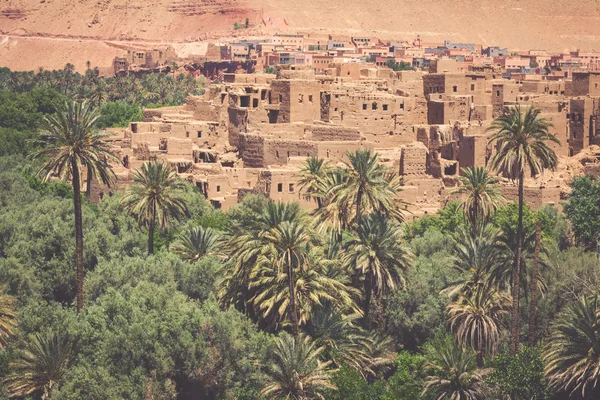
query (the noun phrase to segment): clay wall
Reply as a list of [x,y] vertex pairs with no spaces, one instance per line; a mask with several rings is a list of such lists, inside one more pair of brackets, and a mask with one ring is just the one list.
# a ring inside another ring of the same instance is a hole
[[485,136],[462,136],[459,140],[459,145],[457,157],[461,169],[467,167],[480,166],[484,167],[487,166],[488,158],[487,152],[488,138]]
[[415,143],[402,147],[400,154],[400,166],[399,173],[404,176],[409,175],[423,175],[429,173],[428,162],[428,150],[424,144],[420,142],[415,142]]
[[569,94],[573,96],[600,96],[600,72],[574,72],[572,79],[572,90]]
[[320,158],[338,161],[347,160],[346,153],[349,152],[354,152],[360,149],[373,149],[373,145],[369,143],[358,141],[345,142],[343,141],[321,141],[316,143],[318,150],[318,157]]
[[265,139],[263,152],[264,156],[262,168],[271,165],[284,165],[288,163],[289,157],[298,156],[318,156],[318,147],[317,143],[312,141],[294,140],[272,139]]
[[[533,210],[537,210],[544,204],[560,205],[560,195],[561,189],[557,187],[544,188],[536,187],[524,187],[524,199],[528,206]],[[518,201],[518,186],[501,186],[501,192],[508,202]]]

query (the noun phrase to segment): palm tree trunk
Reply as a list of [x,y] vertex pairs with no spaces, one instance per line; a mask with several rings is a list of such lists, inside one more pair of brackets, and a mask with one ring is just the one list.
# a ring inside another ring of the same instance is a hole
[[80,174],[79,167],[76,162],[71,161],[72,173],[72,181],[74,200],[75,226],[76,252],[76,267],[77,283],[76,306],[78,314],[84,307],[83,288],[84,273],[83,266],[83,242],[82,219],[81,197],[80,178]]
[[294,283],[292,262],[291,261],[291,256],[289,248],[287,251],[288,273],[288,280],[290,299],[290,307],[291,321],[293,325],[294,332],[294,336],[297,337],[299,333],[298,318],[296,306],[296,300]]
[[152,216],[149,222],[149,226],[148,247],[148,254],[152,256],[154,249],[154,233],[155,229],[156,213],[155,206],[153,203],[152,208]]
[[358,224],[361,218],[362,209],[361,211],[362,197],[363,195],[362,190],[359,189],[357,194],[356,213],[356,219],[355,223]]
[[519,343],[519,308],[520,286],[520,269],[523,237],[523,223],[524,179],[524,174],[521,172],[518,179],[518,197],[519,205],[517,235],[517,249],[513,272],[512,299],[511,326],[511,352],[514,356],[518,353]]
[[365,300],[363,308],[364,308],[364,313],[365,327],[369,330],[371,326],[370,315],[370,309],[372,294],[372,290],[373,286],[372,281],[372,275],[369,271],[365,277]]
[[472,212],[473,214],[471,220],[472,226],[472,230],[474,236],[477,230],[478,224],[477,217],[478,219],[478,201],[476,198],[475,201],[473,203],[473,208]]
[[528,345],[532,348],[535,344],[535,326],[537,302],[537,291],[539,271],[539,260],[541,244],[541,224],[540,220],[536,220],[536,228],[535,245],[533,265],[531,284],[531,297],[529,315],[529,330]]
[[91,168],[87,167],[87,172],[86,191],[86,195],[89,200],[91,196],[91,186],[92,176],[92,172]]

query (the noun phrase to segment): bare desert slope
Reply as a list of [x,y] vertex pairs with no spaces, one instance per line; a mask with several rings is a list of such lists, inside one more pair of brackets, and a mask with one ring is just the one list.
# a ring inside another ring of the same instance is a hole
[[543,49],[558,51],[578,49],[600,50],[600,0],[480,0],[348,0],[338,1],[316,0],[45,0],[0,0],[0,34],[9,36],[0,38],[0,64],[15,68],[57,67],[68,58],[80,68],[89,60],[93,64],[108,65],[113,55],[122,51],[118,45],[132,41],[155,43],[177,43],[224,37],[234,34],[233,23],[249,19],[253,28],[247,34],[265,34],[277,31],[304,31],[378,36],[384,39],[411,39],[418,33],[426,40],[474,41],[486,45],[501,45],[516,49]]

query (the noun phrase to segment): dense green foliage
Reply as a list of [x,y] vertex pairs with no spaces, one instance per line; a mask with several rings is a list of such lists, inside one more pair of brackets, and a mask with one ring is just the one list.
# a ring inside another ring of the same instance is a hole
[[[49,116],[70,107],[64,105],[93,74],[56,73],[16,74],[0,69],[0,82],[11,90],[0,92],[12,113],[0,121],[0,177],[0,355],[0,398],[55,399],[244,399],[295,398],[406,400],[460,399],[534,399],[595,398],[598,365],[596,349],[600,346],[598,299],[600,276],[591,234],[598,225],[596,181],[589,177],[576,179],[564,215],[549,205],[534,211],[515,202],[503,204],[495,199],[493,184],[483,171],[473,171],[483,179],[462,182],[471,197],[466,203],[452,202],[436,214],[404,223],[401,182],[380,163],[377,154],[363,150],[348,154],[348,163],[333,165],[309,158],[301,170],[302,194],[316,203],[315,211],[302,210],[297,203],[277,203],[252,194],[226,212],[212,208],[195,186],[177,178],[165,164],[147,163],[136,172],[139,186],[155,172],[161,182],[105,197],[96,205],[81,196],[85,308],[78,314],[75,308],[77,291],[74,192],[70,183],[41,179],[35,174],[48,159],[33,160],[23,157],[50,147],[30,141]],[[515,355],[508,354],[510,316],[506,314],[517,245],[516,225],[522,224],[519,315],[523,340],[529,320],[536,220],[542,229],[535,335],[539,347],[524,347]],[[99,109],[107,127],[139,118],[140,101],[115,97]],[[155,217],[148,206],[159,186],[163,211]],[[55,79],[54,89],[40,83],[45,76]],[[570,239],[573,232],[586,247],[575,247]],[[149,238],[153,243],[153,254],[146,254]],[[151,234],[151,219],[161,228]]]

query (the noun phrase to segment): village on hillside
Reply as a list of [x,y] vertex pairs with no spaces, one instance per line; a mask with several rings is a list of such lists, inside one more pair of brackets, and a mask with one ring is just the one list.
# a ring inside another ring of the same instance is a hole
[[[402,199],[413,217],[434,213],[450,201],[449,189],[456,186],[463,167],[486,166],[496,149],[490,143],[489,124],[507,108],[519,105],[536,107],[553,124],[552,131],[562,143],[553,147],[560,160],[559,169],[526,179],[525,196],[527,203],[535,209],[544,204],[560,205],[570,190],[569,183],[574,176],[600,172],[600,140],[596,117],[600,111],[600,53],[573,52],[566,54],[551,54],[545,51],[512,52],[505,48],[483,46],[473,43],[423,43],[418,36],[411,42],[385,42],[373,37],[317,36],[310,34],[276,34],[270,38],[209,45],[203,58],[178,58],[172,47],[143,51],[128,50],[126,57],[114,59],[114,74],[142,74],[149,71],[170,70],[175,74],[205,75],[210,82],[202,96],[189,96],[185,105],[144,110],[143,122],[133,122],[128,129],[116,130],[113,140],[123,162],[118,174],[122,183],[129,182],[131,172],[145,161],[156,158],[173,164],[181,175],[196,185],[215,207],[226,209],[239,202],[247,193],[261,193],[274,200],[297,200],[307,207],[316,207],[301,192],[298,182],[302,165],[308,157],[317,157],[335,163],[346,161],[346,152],[362,148],[372,149],[389,169],[403,177]],[[517,196],[515,183],[503,178],[502,192],[511,201]],[[96,186],[95,199],[113,189]]]

